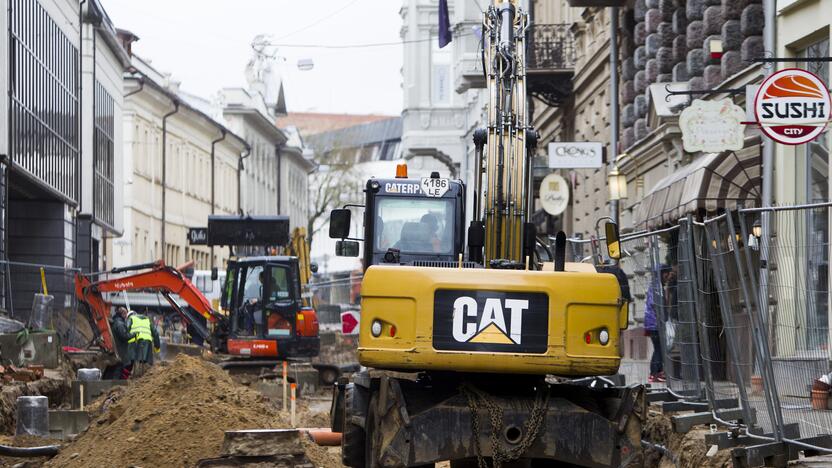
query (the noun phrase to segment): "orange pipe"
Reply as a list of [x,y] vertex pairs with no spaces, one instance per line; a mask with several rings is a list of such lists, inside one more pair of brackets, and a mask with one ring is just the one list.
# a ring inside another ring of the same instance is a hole
[[308,428],[300,430],[306,432],[315,443],[320,446],[340,446],[342,441],[342,433],[333,432],[328,428]]

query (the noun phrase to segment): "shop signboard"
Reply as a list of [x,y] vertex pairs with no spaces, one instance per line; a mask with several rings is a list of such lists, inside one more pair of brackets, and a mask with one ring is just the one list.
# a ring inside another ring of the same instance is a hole
[[755,97],[755,117],[764,134],[777,142],[788,145],[798,145],[807,143],[813,140],[824,131],[829,120],[832,103],[826,84],[815,74],[801,69],[790,68],[778,71],[767,78],[762,84]]
[[682,132],[684,150],[691,153],[698,152],[719,152],[731,150],[735,151],[744,148],[744,127],[743,122],[745,115],[744,110],[727,99],[712,101],[696,100],[681,112],[679,119],[679,125]]

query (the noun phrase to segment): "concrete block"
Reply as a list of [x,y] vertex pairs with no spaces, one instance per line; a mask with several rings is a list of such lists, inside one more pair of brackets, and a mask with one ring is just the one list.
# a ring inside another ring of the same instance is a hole
[[703,19],[703,23],[705,27],[705,35],[717,35],[721,33],[722,26],[725,20],[721,6],[710,6],[705,9]]
[[637,70],[635,66],[635,62],[633,57],[631,56],[622,61],[622,79],[626,81],[627,80],[633,80],[635,76]]
[[686,14],[688,21],[702,20],[705,8],[705,0],[687,0],[685,8],[686,8]]
[[741,23],[737,20],[726,20],[722,27],[721,38],[724,50],[727,51],[731,50],[736,51],[740,50],[744,37],[741,30]]
[[660,74],[659,68],[658,61],[654,59],[650,59],[652,60],[648,60],[647,65],[645,68],[645,72],[646,80],[648,85],[656,82],[658,78],[659,72]]
[[689,77],[689,85],[691,90],[705,90],[705,82],[703,77],[699,76]]
[[303,454],[304,450],[300,438],[300,431],[296,429],[261,429],[257,430],[249,430],[227,431],[225,433],[220,455],[225,456],[264,457],[277,455],[298,454]]
[[672,47],[663,47],[658,50],[656,61],[658,65],[660,75],[661,74],[666,74],[671,73],[674,63],[674,55]]
[[676,2],[673,0],[659,0],[657,6],[662,15],[663,21],[672,22],[673,15],[676,10]]
[[673,41],[676,35],[673,31],[672,23],[668,22],[664,22],[659,25],[659,29],[658,33],[661,39],[661,47],[672,47]]
[[634,85],[634,80],[629,80],[624,82],[621,92],[621,101],[625,104],[632,104],[634,100],[636,95]]
[[724,79],[722,75],[722,67],[719,65],[707,65],[704,71],[703,76],[705,83],[706,89],[715,89],[721,84]]
[[[639,95],[644,92],[647,88],[647,76],[645,70],[641,70],[636,73],[634,84],[634,89],[636,94]],[[638,101],[638,95],[635,100]]]
[[627,149],[635,143],[635,139],[634,135],[635,135],[633,127],[628,127],[624,129],[622,134],[621,141],[622,148]]
[[754,60],[764,56],[764,44],[762,36],[752,36],[746,38],[743,42],[741,49],[742,60],[745,62],[750,64]]
[[636,46],[641,46],[645,44],[646,37],[647,37],[646,25],[643,21],[638,23],[637,23],[634,29],[633,39]]
[[636,0],[634,4],[634,17],[635,21],[640,22],[644,21],[645,16],[647,11],[646,0]]
[[688,51],[700,47],[705,37],[704,30],[704,26],[703,21],[693,21],[688,24],[687,31],[685,36],[687,41],[686,43]]
[[687,55],[687,72],[689,77],[698,77],[703,75],[705,66],[705,52],[701,47],[689,51]]
[[743,61],[741,52],[737,51],[728,51],[722,56],[721,61],[722,74],[725,79],[732,76],[742,70],[747,65]]
[[738,0],[721,0],[721,6],[723,10],[723,14],[726,20],[739,20],[742,12],[743,6],[744,8],[746,2]]
[[762,5],[756,4],[750,4],[743,9],[741,16],[741,27],[742,33],[746,36],[751,36],[762,35],[765,21],[763,8]]
[[687,39],[685,35],[681,35],[674,38],[673,45],[673,61],[675,65],[686,60],[688,50],[687,45]]
[[635,97],[634,103],[636,111],[637,118],[642,118],[647,115],[648,105],[647,99],[644,94],[640,94]]
[[672,76],[674,82],[679,82],[688,81],[689,77],[687,70],[687,65],[683,62],[677,64],[673,67]]
[[90,421],[90,417],[88,412],[84,410],[49,410],[49,427],[50,437],[63,440],[71,436],[79,434],[88,428]]
[[636,119],[635,108],[635,104],[629,104],[624,106],[622,113],[622,123],[624,127],[630,127],[634,124]]
[[678,8],[680,9],[675,10],[673,15],[672,22],[673,32],[677,35],[681,35],[686,34],[687,29],[688,21],[686,14],[683,8]]
[[114,387],[128,385],[128,380],[111,380],[89,381],[81,381],[75,380],[71,382],[72,402],[72,409],[79,409],[81,401],[81,388],[83,385],[83,399],[85,407],[98,397],[106,393]]
[[653,8],[648,10],[645,17],[646,29],[648,33],[653,33],[658,32],[659,25],[663,20],[661,13],[657,8]]
[[18,343],[18,333],[0,334],[0,356],[5,361],[9,361],[18,366],[24,366],[29,364],[42,365],[46,368],[57,368],[60,362],[61,348],[60,339],[56,331],[32,332],[24,343]]
[[645,50],[647,59],[651,59],[655,58],[659,48],[662,46],[662,40],[661,36],[657,32],[652,34],[648,35],[645,45]]
[[635,135],[636,141],[640,140],[644,138],[648,135],[649,131],[647,124],[646,118],[641,118],[636,121],[635,127],[634,125],[635,131]]
[[646,51],[645,46],[641,46],[636,49],[634,55],[634,63],[637,70],[643,70],[646,64],[647,57],[646,56]]
[[672,73],[660,73],[657,79],[657,83],[669,83],[673,81],[673,77]]

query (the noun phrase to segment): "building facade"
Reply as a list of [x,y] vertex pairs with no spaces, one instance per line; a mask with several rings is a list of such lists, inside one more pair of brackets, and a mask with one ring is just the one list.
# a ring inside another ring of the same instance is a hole
[[[122,97],[121,75],[128,58],[116,39],[112,24],[98,1],[52,0],[3,0],[0,4],[0,55],[4,65],[0,80],[0,226],[0,261],[51,265],[47,281],[51,293],[56,296],[55,308],[71,307],[71,282],[65,269],[99,270],[106,264],[103,238],[121,232],[121,174],[117,169],[121,163],[121,134],[117,127],[121,117]],[[26,314],[31,305],[32,293],[40,291],[39,275],[28,266],[12,265],[0,269],[2,308],[13,315]]]
[[239,210],[241,214],[256,215],[289,215],[291,228],[306,225],[308,200],[307,177],[315,167],[308,153],[304,153],[303,142],[295,129],[281,129],[276,126],[274,107],[268,105],[260,92],[251,90],[251,85],[249,90],[238,88],[226,88],[220,94],[219,104],[222,114],[222,118],[233,131],[243,137],[250,146],[250,152],[242,161],[240,204]]
[[237,214],[239,207],[238,191],[240,176],[240,158],[248,149],[245,140],[194,105],[192,101],[178,92],[178,83],[149,66],[145,61],[134,55],[132,59],[133,70],[125,75],[124,122],[124,173],[125,179],[124,234],[110,240],[114,266],[121,266],[163,259],[167,264],[176,266],[192,260],[196,269],[223,268],[228,255],[227,249],[211,249],[205,246],[190,245],[187,236],[190,227],[205,227],[210,214]]

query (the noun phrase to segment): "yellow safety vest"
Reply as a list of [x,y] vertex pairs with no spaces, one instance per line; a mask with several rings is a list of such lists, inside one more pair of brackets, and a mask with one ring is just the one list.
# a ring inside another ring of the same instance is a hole
[[130,317],[129,333],[132,335],[137,334],[136,336],[129,339],[128,343],[132,343],[141,340],[152,341],[151,323],[149,318],[141,315],[134,315]]

